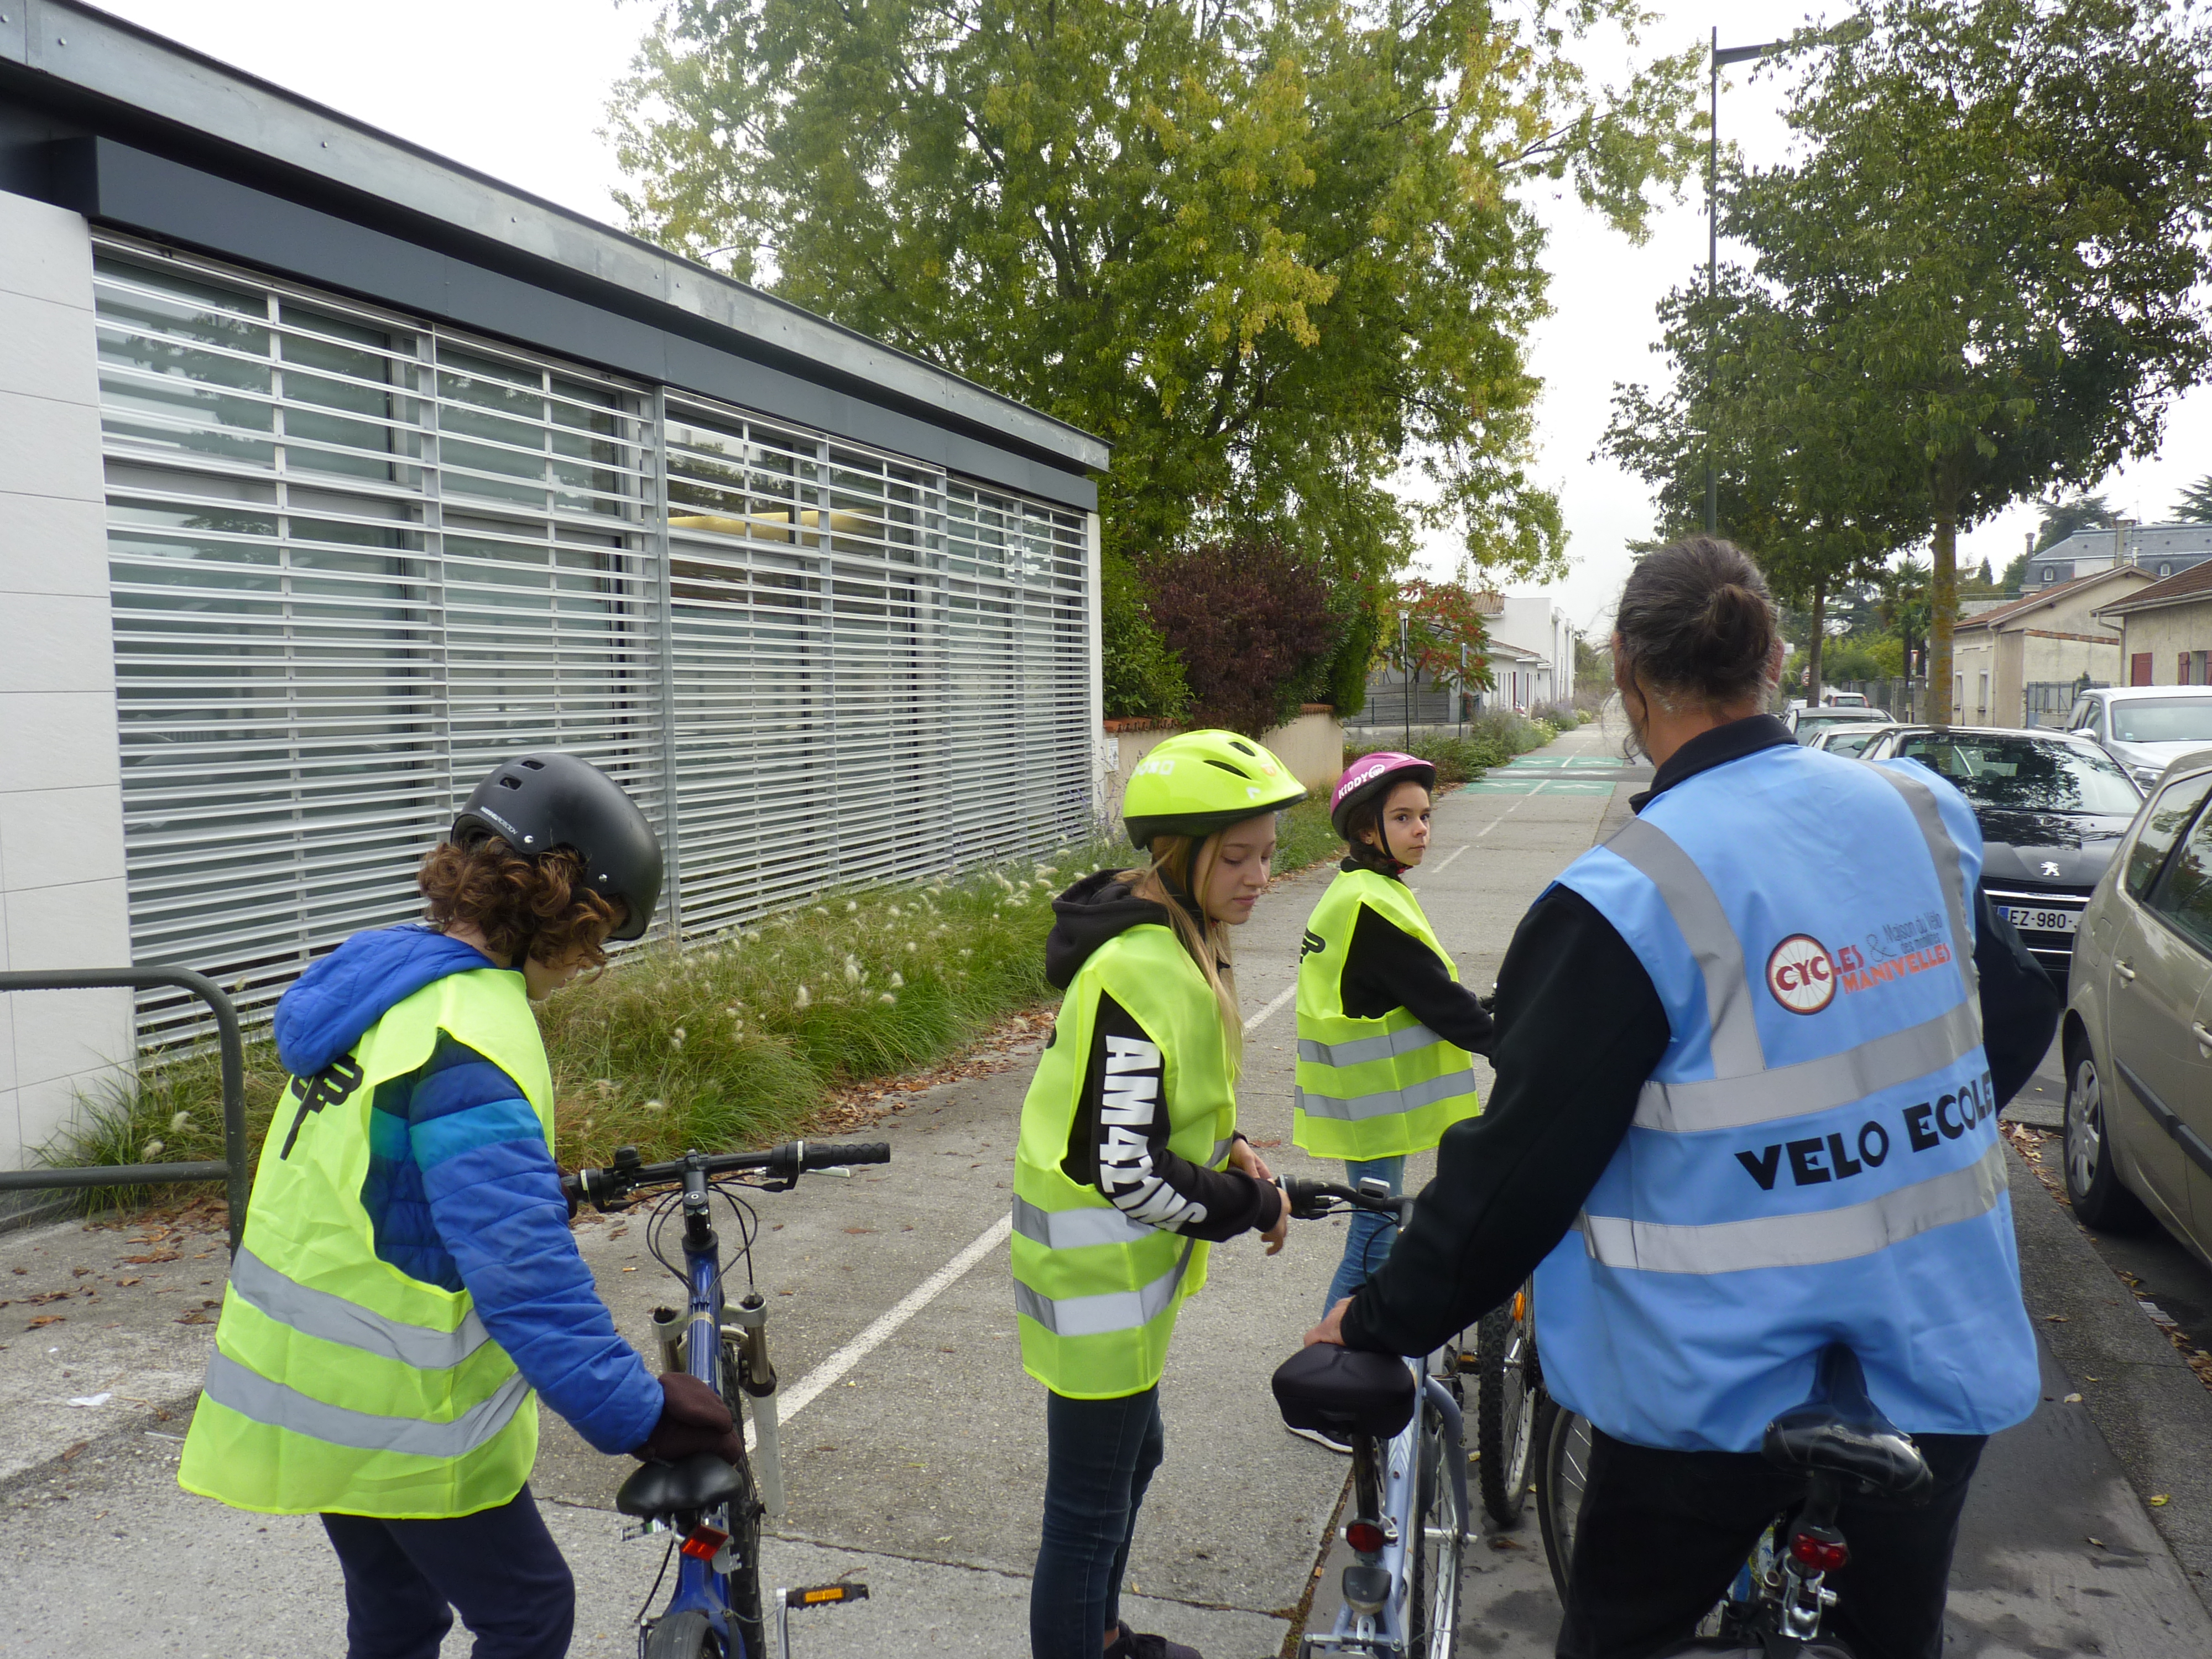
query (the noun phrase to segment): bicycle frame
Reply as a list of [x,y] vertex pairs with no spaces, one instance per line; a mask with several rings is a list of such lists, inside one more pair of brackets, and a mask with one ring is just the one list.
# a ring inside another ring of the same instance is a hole
[[[721,1370],[723,1304],[720,1291],[721,1267],[719,1239],[710,1222],[708,1176],[696,1167],[685,1172],[682,1201],[684,1229],[683,1245],[689,1298],[683,1337],[683,1369],[720,1394],[724,1383]],[[762,1659],[732,1627],[727,1568],[727,1544],[710,1559],[687,1552],[679,1555],[678,1583],[661,1618],[696,1610],[703,1613],[732,1659]],[[726,1505],[711,1513],[717,1524],[727,1520]],[[738,1402],[726,1400],[734,1419],[738,1413]]]
[[1412,1520],[1418,1491],[1421,1434],[1431,1410],[1441,1419],[1446,1442],[1446,1463],[1462,1517],[1469,1516],[1464,1456],[1449,1455],[1464,1443],[1461,1408],[1421,1359],[1408,1359],[1419,1390],[1418,1407],[1404,1429],[1386,1443],[1376,1437],[1355,1436],[1352,1444],[1354,1526],[1364,1521],[1381,1528],[1384,1541],[1381,1551],[1358,1553],[1358,1565],[1345,1570],[1345,1602],[1330,1632],[1304,1638],[1310,1650],[1372,1656],[1374,1659],[1413,1659],[1407,1644],[1411,1553],[1423,1542],[1413,1535]]

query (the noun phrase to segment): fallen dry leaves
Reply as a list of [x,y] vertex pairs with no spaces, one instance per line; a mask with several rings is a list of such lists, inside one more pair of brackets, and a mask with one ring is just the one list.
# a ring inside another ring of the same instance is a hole
[[992,1075],[1030,1061],[1049,1032],[1057,1009],[1048,1007],[1012,1015],[995,1025],[970,1047],[933,1066],[890,1079],[878,1079],[833,1091],[826,1105],[803,1127],[808,1135],[852,1133],[863,1129],[888,1115],[905,1109],[921,1092],[951,1083]]

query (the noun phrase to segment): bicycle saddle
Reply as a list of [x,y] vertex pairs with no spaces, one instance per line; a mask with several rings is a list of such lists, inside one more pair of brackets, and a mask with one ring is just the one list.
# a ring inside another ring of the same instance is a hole
[[1917,1501],[1926,1497],[1935,1480],[1911,1437],[1887,1419],[1868,1395],[1861,1364],[1849,1346],[1835,1343],[1824,1351],[1814,1394],[1803,1403],[1778,1416],[1765,1429],[1761,1450],[1768,1463],[1787,1469],[1827,1472],[1859,1481],[1876,1492]]
[[1414,1378],[1405,1361],[1394,1356],[1349,1350],[1334,1344],[1318,1343],[1301,1349],[1275,1370],[1271,1385],[1287,1426],[1331,1432],[1343,1437],[1359,1433],[1385,1438],[1396,1435],[1412,1418],[1416,1402]]
[[643,1463],[623,1482],[617,1495],[617,1510],[632,1516],[650,1517],[708,1509],[739,1493],[744,1482],[736,1468],[712,1452],[700,1452],[676,1463],[653,1462]]

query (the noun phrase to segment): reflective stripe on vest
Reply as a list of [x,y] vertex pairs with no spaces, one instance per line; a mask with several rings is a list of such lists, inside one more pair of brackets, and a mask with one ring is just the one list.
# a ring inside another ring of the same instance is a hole
[[1017,1310],[1060,1337],[1096,1336],[1139,1329],[1170,1310],[1188,1268],[1196,1241],[1186,1240],[1172,1270],[1136,1290],[1051,1299],[1018,1282],[1015,1285]]
[[230,1288],[271,1319],[303,1334],[386,1358],[419,1370],[443,1370],[456,1366],[492,1339],[472,1306],[458,1329],[444,1331],[386,1318],[343,1297],[298,1284],[267,1265],[241,1246],[232,1265]]
[[1179,1305],[1204,1285],[1209,1246],[1136,1218],[1093,1187],[1073,1181],[1065,1171],[1103,997],[1109,994],[1139,1024],[1159,1052],[1157,1094],[1137,1094],[1115,1107],[1132,1133],[1152,1133],[1164,1114],[1168,1149],[1179,1157],[1219,1170],[1234,1145],[1236,1063],[1213,992],[1176,937],[1164,926],[1146,924],[1115,935],[1085,962],[1070,984],[1024,1103],[1016,1158],[1011,1257],[1024,1369],[1057,1393],[1076,1398],[1111,1398],[1139,1392],[1159,1381]]
[[318,1442],[358,1449],[442,1460],[459,1459],[489,1444],[507,1428],[530,1393],[530,1385],[519,1371],[510,1376],[494,1395],[447,1422],[373,1414],[332,1405],[266,1378],[219,1352],[211,1358],[204,1388],[207,1398],[256,1422],[277,1427]]
[[543,1047],[520,974],[487,968],[442,977],[392,1006],[325,1073],[289,1085],[262,1152],[201,1407],[187,1435],[177,1478],[186,1489],[243,1508],[279,1513],[345,1512],[387,1518],[438,1518],[471,1513],[509,1501],[529,1474],[537,1447],[537,1404],[526,1381],[487,1329],[467,1293],[415,1279],[375,1254],[374,1224],[364,1208],[372,1113],[380,1086],[421,1070],[447,1036],[499,1066],[528,1100],[550,1150],[553,1093]]
[[1336,875],[1309,919],[1297,986],[1297,1058],[1293,1094],[1293,1142],[1314,1156],[1364,1160],[1425,1151],[1436,1146],[1446,1127],[1480,1111],[1475,1076],[1468,1055],[1401,1007],[1375,1018],[1350,1017],[1344,1009],[1343,976],[1360,912],[1368,908],[1434,952],[1455,981],[1457,969],[1438,944],[1416,896],[1401,884],[1365,869]]
[[1388,1115],[1409,1113],[1434,1103],[1470,1093],[1478,1086],[1470,1067],[1402,1087],[1376,1091],[1346,1100],[1318,1095],[1298,1087],[1295,1092],[1297,1107],[1310,1115],[1352,1122]]
[[1579,1222],[1589,1255],[1607,1267],[1682,1274],[1717,1274],[1759,1269],[1812,1266],[1867,1255],[1934,1229],[1986,1214],[2007,1189],[2002,1146],[1994,1146],[1974,1164],[1841,1208],[1699,1225],[1680,1225],[1586,1215]]
[[2034,1339],[2021,1301],[2006,1172],[1981,1030],[1971,905],[1980,868],[1979,832],[1963,799],[1916,764],[1869,765],[1780,744],[1691,775],[1559,878],[1601,912],[1637,957],[1668,1017],[1670,1040],[1578,1222],[1539,1269],[1536,1301],[1547,1389],[1620,1440],[1680,1450],[1754,1451],[1766,1421],[1808,1396],[1821,1350],[1840,1340],[1857,1352],[1877,1405],[1909,1433],[1988,1434],[2021,1419],[2040,1397]]

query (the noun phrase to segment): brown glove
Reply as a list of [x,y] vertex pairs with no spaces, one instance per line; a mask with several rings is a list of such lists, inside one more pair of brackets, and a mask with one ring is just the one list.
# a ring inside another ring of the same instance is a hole
[[641,1461],[677,1462],[702,1452],[711,1452],[734,1464],[743,1459],[743,1443],[728,1407],[707,1383],[688,1374],[672,1372],[659,1376],[665,1400],[661,1414],[649,1437],[631,1454]]

